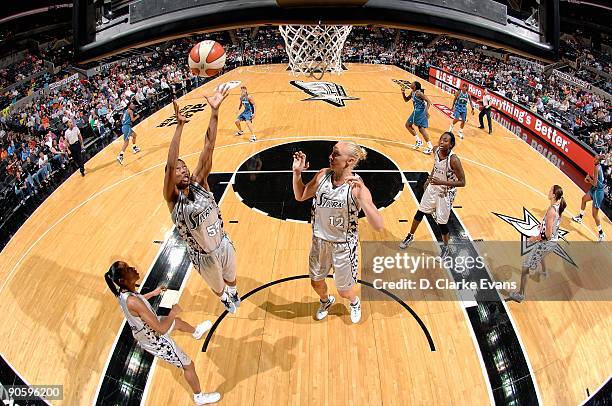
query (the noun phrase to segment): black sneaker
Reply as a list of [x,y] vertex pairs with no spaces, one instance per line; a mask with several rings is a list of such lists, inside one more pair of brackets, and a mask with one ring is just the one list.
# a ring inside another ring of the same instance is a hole
[[228,292],[229,297],[230,295],[230,299],[234,304],[236,308],[240,307],[241,301],[240,297],[236,289],[235,293],[230,293]]
[[400,243],[399,248],[402,249],[406,249],[410,244],[413,241],[414,235],[410,234],[408,234],[404,240]]
[[224,306],[226,310],[230,313],[234,314],[237,312],[237,308],[233,301],[231,299],[229,294],[228,297],[226,300],[221,300],[221,302]]
[[440,258],[445,258],[452,254],[453,253],[451,248],[447,245],[442,245],[441,249]]

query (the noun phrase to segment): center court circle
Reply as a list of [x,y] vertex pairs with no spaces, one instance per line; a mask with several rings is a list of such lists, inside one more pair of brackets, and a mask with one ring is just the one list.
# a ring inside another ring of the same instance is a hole
[[[292,165],[294,152],[301,151],[307,155],[310,169],[302,174],[303,183],[309,182],[321,168],[329,167],[329,156],[336,141],[330,140],[306,140],[277,145],[258,152],[247,159],[236,172],[233,187],[235,192],[243,203],[251,208],[278,219],[310,222],[311,201],[299,202],[295,200],[292,187]],[[374,204],[380,209],[388,206],[396,199],[403,188],[402,174],[396,164],[383,154],[366,146],[367,158],[358,165],[354,172],[363,178],[365,184],[371,192]],[[359,217],[365,217],[361,211]]]

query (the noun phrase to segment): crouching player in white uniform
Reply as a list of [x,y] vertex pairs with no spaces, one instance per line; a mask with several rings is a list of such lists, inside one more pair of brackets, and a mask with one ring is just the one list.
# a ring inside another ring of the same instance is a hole
[[194,363],[175,342],[170,336],[171,331],[175,330],[191,333],[194,339],[199,339],[212,327],[212,323],[207,320],[195,327],[192,326],[178,317],[181,309],[178,305],[174,305],[168,316],[159,318],[154,312],[147,299],[162,293],[160,288],[143,295],[136,292],[136,283],[140,276],[135,268],[122,261],[115,261],[105,275],[105,279],[109,288],[118,299],[122,311],[132,331],[133,336],[139,347],[150,354],[184,370],[184,376],[194,394],[194,401],[196,405],[203,405],[217,402],[221,397],[219,393],[202,393],[199,380]]

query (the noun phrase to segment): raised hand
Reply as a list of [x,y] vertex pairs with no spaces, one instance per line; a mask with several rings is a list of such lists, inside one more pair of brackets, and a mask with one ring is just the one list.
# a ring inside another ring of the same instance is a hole
[[363,181],[360,177],[356,176],[350,176],[345,179],[345,182],[349,184],[353,190],[353,196],[358,199],[362,197],[361,196],[363,189],[364,185]]
[[180,125],[184,125],[187,121],[187,119],[182,114],[180,111],[180,109],[176,99],[173,99],[173,104],[175,115],[176,120],[179,126]]
[[306,155],[302,151],[298,151],[293,154],[293,161],[292,170],[295,172],[300,172],[300,173],[308,169],[309,168],[309,164],[306,159],[307,159]]
[[220,106],[225,99],[229,93],[229,86],[220,86],[215,89],[215,94],[208,96],[206,95],[204,96],[210,106],[212,110],[218,110]]

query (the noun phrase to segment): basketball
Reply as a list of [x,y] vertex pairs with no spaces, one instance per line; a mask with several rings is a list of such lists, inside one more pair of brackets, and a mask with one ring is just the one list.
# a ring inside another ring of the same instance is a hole
[[222,45],[215,41],[211,40],[205,40],[194,45],[190,51],[188,57],[188,63],[192,74],[205,77],[211,77],[216,75],[224,67],[226,59],[226,53]]

